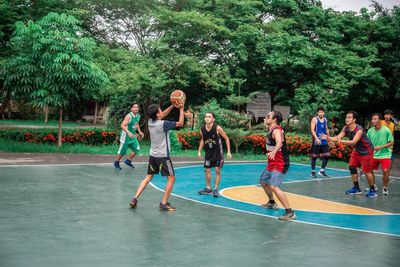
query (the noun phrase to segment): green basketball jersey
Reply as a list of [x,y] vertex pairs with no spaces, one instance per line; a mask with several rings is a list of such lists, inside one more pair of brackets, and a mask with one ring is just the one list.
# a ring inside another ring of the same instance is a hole
[[124,131],[121,132],[120,142],[123,143],[133,143],[136,138],[136,123],[139,123],[140,118],[140,114],[138,114],[134,115],[131,111],[128,115],[130,116],[130,120],[127,126],[127,129],[133,134],[134,134],[133,138],[129,137],[129,135]]
[[[385,145],[390,142],[394,140],[393,136],[389,128],[385,127],[381,127],[381,129],[377,131],[374,126],[373,128],[369,129],[367,134],[372,143],[374,147],[376,146],[380,146]],[[388,147],[389,148],[384,148],[377,151],[374,151],[374,159],[380,159],[391,158],[392,152],[390,148]]]

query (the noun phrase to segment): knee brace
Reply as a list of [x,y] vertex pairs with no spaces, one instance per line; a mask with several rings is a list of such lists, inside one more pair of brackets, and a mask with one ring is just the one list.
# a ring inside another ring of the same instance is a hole
[[358,174],[357,169],[356,167],[350,166],[349,165],[350,174]]

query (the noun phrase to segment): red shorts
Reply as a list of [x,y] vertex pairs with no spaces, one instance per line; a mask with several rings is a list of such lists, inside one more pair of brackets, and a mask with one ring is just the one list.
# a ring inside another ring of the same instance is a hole
[[377,170],[380,164],[382,169],[384,171],[385,171],[389,170],[391,165],[391,159],[389,158],[385,158],[383,159],[373,159],[372,162],[372,168],[376,170],[376,168]]
[[373,155],[372,153],[368,155],[360,155],[357,151],[353,150],[350,157],[349,166],[352,167],[360,168],[361,167],[363,172],[365,173],[369,173],[373,171],[372,165]]

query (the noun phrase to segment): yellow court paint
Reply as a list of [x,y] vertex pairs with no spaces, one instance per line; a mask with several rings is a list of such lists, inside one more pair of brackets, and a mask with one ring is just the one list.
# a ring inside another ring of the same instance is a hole
[[[391,214],[382,211],[366,208],[321,199],[285,192],[292,209],[317,212],[323,212],[347,214],[377,215],[380,214]],[[225,197],[236,200],[260,205],[267,202],[267,197],[264,191],[261,187],[251,186],[242,186],[238,187],[234,187],[225,189],[220,193]],[[279,202],[275,195],[275,199],[281,209],[283,207]]]

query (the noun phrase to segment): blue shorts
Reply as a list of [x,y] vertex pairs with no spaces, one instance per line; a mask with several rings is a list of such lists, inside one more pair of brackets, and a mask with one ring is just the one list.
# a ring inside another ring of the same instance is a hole
[[276,171],[269,171],[266,169],[265,168],[260,177],[259,182],[261,185],[265,185],[265,184],[274,186],[279,187],[283,182],[284,178],[284,174],[280,172]]

